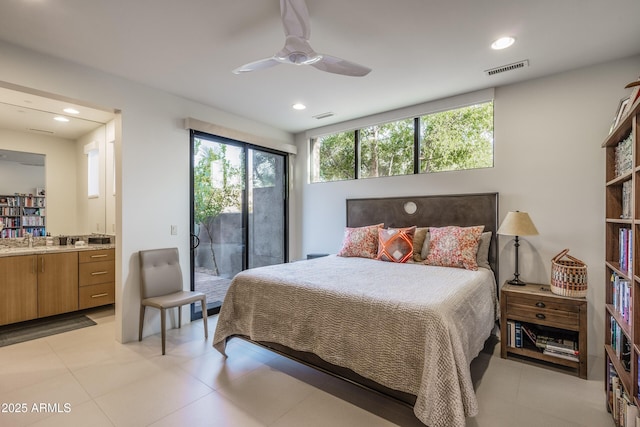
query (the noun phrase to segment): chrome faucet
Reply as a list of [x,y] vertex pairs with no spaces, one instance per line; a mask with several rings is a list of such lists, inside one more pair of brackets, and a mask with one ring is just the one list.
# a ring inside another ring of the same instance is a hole
[[28,243],[28,247],[31,248],[33,247],[33,237],[32,233],[28,232],[25,233],[25,238],[26,238]]

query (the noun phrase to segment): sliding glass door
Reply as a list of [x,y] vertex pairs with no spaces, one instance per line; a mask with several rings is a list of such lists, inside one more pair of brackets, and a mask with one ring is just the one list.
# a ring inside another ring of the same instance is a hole
[[[191,279],[192,289],[206,293],[210,313],[216,313],[221,305],[227,290],[235,274],[245,269],[285,262],[287,258],[286,209],[287,158],[285,154],[260,148],[244,143],[203,133],[192,131],[191,136],[192,164],[192,222]],[[202,317],[198,306],[193,305],[192,318]]]

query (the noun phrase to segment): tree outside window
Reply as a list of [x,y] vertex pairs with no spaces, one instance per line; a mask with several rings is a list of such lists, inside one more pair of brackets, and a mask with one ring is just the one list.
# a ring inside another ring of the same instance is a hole
[[[415,132],[418,132],[418,173],[425,173],[493,167],[493,101],[421,116],[417,121],[412,118],[376,125],[353,131],[339,133],[320,137],[311,141],[311,182],[322,182],[375,177],[404,175],[414,173]],[[356,152],[359,159],[358,165],[359,177],[355,176]]]

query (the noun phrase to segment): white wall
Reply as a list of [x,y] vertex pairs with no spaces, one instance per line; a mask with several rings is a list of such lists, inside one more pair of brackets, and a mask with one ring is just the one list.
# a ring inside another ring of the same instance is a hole
[[[564,248],[570,248],[572,255],[585,261],[589,267],[588,313],[589,325],[589,354],[603,356],[605,279],[604,272],[604,151],[601,147],[620,99],[629,92],[623,85],[638,78],[640,71],[640,56],[495,89],[495,167],[487,169],[326,183],[308,184],[307,162],[297,162],[296,173],[299,185],[298,204],[302,219],[297,229],[302,237],[300,251],[295,256],[300,257],[313,252],[335,252],[339,249],[345,224],[345,199],[356,197],[499,192],[499,214],[501,221],[509,210],[527,211],[540,232],[539,236],[522,238],[520,250],[520,277],[528,282],[549,283],[552,257]],[[505,236],[499,238],[500,264],[499,280],[503,282],[513,276],[514,266],[513,241]],[[306,158],[309,144],[302,133],[296,136],[299,158]]]
[[[290,144],[294,138],[288,133],[136,83],[129,81],[69,62],[42,55],[0,42],[0,55],[2,62],[0,69],[0,80],[83,101],[98,106],[120,110],[115,126],[116,188],[116,338],[123,342],[137,339],[139,304],[139,274],[137,252],[142,249],[175,246],[179,248],[184,282],[188,287],[189,255],[189,132],[182,128],[183,118],[191,117]],[[150,309],[145,335],[159,331],[157,313]],[[170,235],[170,225],[177,225],[178,236]],[[188,319],[186,311],[183,318]]]
[[0,194],[5,195],[12,195],[16,193],[29,194],[35,194],[35,188],[45,188],[45,170],[44,166],[25,165],[14,161],[0,160]]
[[[4,129],[0,129],[0,145],[4,149],[42,154],[46,155],[45,162],[46,185],[39,184],[46,188],[46,230],[53,235],[74,233],[76,225],[76,194],[75,190],[76,180],[75,141],[45,135],[41,135]],[[7,186],[15,182],[15,178],[11,178]],[[32,189],[24,192],[32,192]],[[19,190],[13,190],[12,193]]]

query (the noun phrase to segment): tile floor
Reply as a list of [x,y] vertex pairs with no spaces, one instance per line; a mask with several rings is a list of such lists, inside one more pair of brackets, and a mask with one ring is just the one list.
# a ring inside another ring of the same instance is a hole
[[[162,426],[321,427],[422,426],[407,407],[279,356],[238,339],[229,342],[227,361],[211,347],[212,334],[205,343],[201,320],[168,332],[167,356],[160,355],[160,335],[149,336],[140,343],[119,344],[114,339],[114,320],[113,309],[93,312],[90,316],[99,323],[95,326],[0,349],[0,426]],[[467,426],[606,426],[614,426],[606,410],[602,378],[603,360],[591,360],[589,381],[527,364],[500,358],[498,346],[489,346],[471,365],[480,408],[479,416],[468,419]],[[215,316],[209,319],[211,334],[217,320]],[[15,413],[25,403],[26,412]]]

